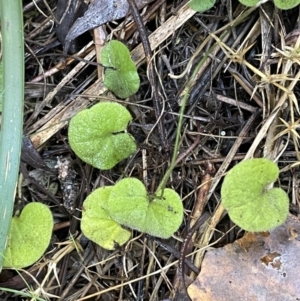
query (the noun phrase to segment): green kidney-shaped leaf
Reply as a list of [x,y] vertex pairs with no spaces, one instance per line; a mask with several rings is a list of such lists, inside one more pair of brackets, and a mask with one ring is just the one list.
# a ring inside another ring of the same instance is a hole
[[102,50],[101,55],[101,62],[106,68],[104,76],[104,85],[110,90],[115,93],[118,97],[122,98],[126,98],[133,94],[137,92],[139,88],[140,82],[136,67],[130,56],[130,52],[124,44],[116,40],[112,40],[105,45]]
[[234,222],[243,229],[254,232],[266,231],[278,226],[284,222],[287,216],[289,209],[289,199],[285,191],[280,188],[269,188],[272,183],[278,178],[279,170],[276,164],[269,160],[264,158],[242,161],[230,170],[225,177],[221,190],[221,194],[223,206],[227,209],[229,215],[233,222]]
[[142,182],[134,178],[125,178],[114,185],[107,201],[104,206],[107,211],[112,218],[121,224],[136,230],[147,233],[151,235],[163,238],[169,238],[174,232],[178,230],[183,218],[183,209],[182,202],[178,194],[171,189],[164,189],[162,196],[161,192],[157,192],[155,196],[147,195],[146,189]]
[[204,12],[210,9],[214,6],[215,2],[215,0],[192,0],[189,4],[190,7],[194,10],[198,12]]
[[83,204],[82,218],[81,223],[81,229],[85,236],[96,243],[102,247],[106,249],[111,250],[115,249],[116,244],[120,246],[127,242],[131,235],[130,231],[123,229],[121,225],[112,219],[109,215],[106,210],[102,208],[102,204],[106,202],[109,196],[113,186],[107,186],[105,187],[99,188],[92,192],[86,199]]
[[136,149],[136,145],[132,136],[128,133],[124,132],[129,122],[133,119],[127,109],[118,103],[108,102],[102,102],[95,105],[91,109],[86,109],[80,112],[71,119],[69,127],[69,142],[71,147],[78,157],[84,161],[97,168],[105,170],[110,169],[115,166],[119,162],[133,154]]
[[260,0],[239,0],[239,2],[246,6],[247,6],[251,7],[256,5]]
[[286,10],[291,9],[295,7],[300,4],[300,0],[274,0],[275,6],[279,8],[280,9]]
[[26,205],[21,213],[20,217],[13,217],[11,222],[9,235],[8,236],[7,246],[4,255],[4,267],[22,268],[33,264],[44,254],[50,242],[53,228],[53,218],[50,210],[46,205],[36,202],[34,203],[30,203]]

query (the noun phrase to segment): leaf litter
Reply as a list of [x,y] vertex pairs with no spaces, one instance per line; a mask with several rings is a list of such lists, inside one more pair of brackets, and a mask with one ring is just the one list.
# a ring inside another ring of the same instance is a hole
[[298,272],[300,268],[299,258],[300,254],[300,244],[298,235],[294,238],[290,236],[289,229],[292,229],[300,234],[300,220],[290,215],[285,224],[267,233],[258,234],[248,233],[242,238],[231,244],[227,244],[225,247],[207,251],[202,264],[201,272],[193,284],[189,286],[188,292],[191,299],[197,301],[204,300],[208,301],[239,300],[272,300],[276,301],[285,300],[297,300],[300,295],[300,287],[298,281]]
[[[82,17],[78,18],[73,24],[65,38],[65,42],[64,49],[65,53],[68,52],[71,42],[76,38],[85,32],[100,26],[108,22],[114,21],[120,19],[124,17],[128,14],[129,6],[128,2],[125,0],[109,0],[111,1],[103,0],[94,0],[89,6],[87,10]],[[142,8],[154,0],[147,0],[149,1],[142,0],[137,1],[137,7]]]
[[[190,300],[185,290],[186,284],[177,275],[177,259],[186,255],[185,280],[190,283],[196,278],[199,270],[201,276],[207,262],[205,250],[213,246],[220,252],[243,235],[232,223],[219,206],[221,182],[226,171],[240,161],[253,155],[277,160],[281,172],[275,186],[283,188],[289,194],[291,214],[299,216],[299,175],[297,163],[300,159],[297,142],[278,118],[282,118],[289,124],[295,124],[299,117],[294,96],[299,94],[297,52],[290,49],[299,47],[299,35],[293,34],[293,41],[285,33],[297,33],[297,10],[275,12],[271,2],[264,3],[259,9],[246,9],[233,0],[227,8],[221,0],[209,11],[197,15],[181,1],[153,1],[141,11],[154,55],[160,100],[155,104],[151,100],[152,89],[147,78],[145,58],[136,27],[127,8],[101,17],[107,33],[126,43],[139,72],[142,88],[126,102],[135,122],[127,128],[138,142],[139,151],[134,157],[118,165],[110,171],[100,171],[84,164],[70,152],[66,125],[70,118],[96,100],[116,100],[103,86],[103,79],[95,74],[95,53],[92,40],[73,57],[64,58],[61,47],[50,48],[57,37],[50,33],[51,24],[30,1],[24,2],[26,41],[32,52],[26,50],[26,80],[28,89],[36,89],[35,94],[26,89],[24,131],[31,139],[43,159],[56,162],[56,156],[72,156],[72,161],[80,189],[74,205],[75,210],[72,215],[58,205],[62,203],[62,189],[52,193],[49,189],[59,179],[51,175],[47,183],[29,183],[18,190],[20,200],[39,200],[50,206],[55,220],[53,242],[39,264],[58,276],[59,282],[50,280],[42,273],[36,276],[36,281],[43,284],[43,289],[66,300],[77,300],[95,294],[104,300],[115,298],[122,300],[163,300],[167,299]],[[161,152],[161,145],[173,145],[183,91],[197,64],[204,58],[206,63],[199,70],[192,85],[185,114],[179,153],[181,159],[172,174],[167,186],[174,188],[182,197],[185,211],[184,220],[178,232],[168,240],[157,239],[134,232],[129,243],[113,252],[104,250],[81,235],[79,224],[83,199],[92,191],[101,186],[114,184],[123,177],[135,176],[145,183],[148,192],[153,193],[164,174],[172,152]],[[286,269],[291,261],[285,261],[284,254],[298,255],[296,248],[286,253],[290,245],[297,244],[297,228],[289,225],[285,229],[294,240],[282,240],[278,233],[280,227],[270,232],[273,241],[282,242],[281,249],[276,247],[268,252],[260,252],[256,259],[261,267],[281,278],[280,266]],[[191,246],[186,254],[180,254],[181,245],[189,231],[189,225],[193,219],[190,213],[194,206],[200,210],[200,216],[207,212],[210,217],[191,237]],[[206,167],[208,161],[217,172],[210,175],[211,188],[204,190]],[[19,275],[6,274],[0,281],[11,287]],[[156,125],[160,121],[167,132],[167,141],[161,141]],[[67,44],[80,32],[93,29],[97,22],[68,35]],[[234,264],[228,267],[241,274],[246,266]],[[221,266],[216,264],[212,267],[215,277],[222,274]],[[157,105],[162,115],[159,119],[154,118],[153,105]],[[261,239],[253,239],[248,248],[250,253]],[[241,247],[239,256],[234,252],[235,257],[246,258],[248,254]],[[49,12],[42,1],[36,1],[44,13]],[[106,24],[114,15],[121,16],[117,21]],[[112,8],[113,2],[102,0],[102,4]],[[36,282],[29,278],[27,284],[37,288]],[[57,264],[57,270],[51,270],[53,259]],[[50,7],[54,12],[56,4],[49,1]],[[293,282],[289,282],[291,290],[296,289]],[[276,23],[276,16],[280,16],[282,22]],[[26,164],[29,171],[37,168]],[[286,81],[287,73],[293,81]],[[286,278],[286,282],[293,271],[289,271]],[[229,280],[226,274],[221,281]],[[228,285],[228,293],[234,290]],[[168,73],[178,76],[169,78]],[[186,68],[187,74],[180,76]]]

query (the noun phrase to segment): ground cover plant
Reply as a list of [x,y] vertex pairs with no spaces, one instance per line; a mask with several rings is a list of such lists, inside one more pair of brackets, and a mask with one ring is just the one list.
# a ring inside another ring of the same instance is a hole
[[82,160],[99,169],[110,169],[118,163],[129,156],[134,153],[136,149],[136,145],[132,136],[124,131],[125,131],[129,122],[132,118],[127,109],[118,103],[103,102],[96,105],[91,108],[82,111],[72,118],[69,128],[69,137],[70,145],[73,150]]
[[106,44],[103,48],[101,52],[101,62],[106,69],[104,79],[104,85],[110,90],[115,93],[118,97],[122,98],[126,98],[132,95],[137,92],[139,88],[140,82],[136,67],[130,56],[130,52],[124,44],[118,41],[112,40]]
[[[222,296],[241,298],[230,275],[240,275],[241,283],[261,283],[250,265],[244,274],[238,269],[248,262],[257,262],[264,279],[277,279],[276,288],[292,287],[288,295],[297,294],[298,286],[291,282],[293,267],[288,259],[297,256],[299,201],[299,108],[297,98],[299,94],[299,33],[297,28],[299,9],[296,2],[262,1],[246,6],[239,1],[208,1],[201,13],[196,13],[187,1],[141,1],[137,0],[103,1],[97,0],[87,6],[82,2],[58,0],[24,0],[25,98],[23,113],[23,141],[19,179],[14,178],[15,200],[15,221],[26,213],[26,205],[43,204],[55,227],[40,234],[34,221],[30,225],[30,231],[44,238],[43,249],[21,270],[3,269],[0,276],[0,299],[19,300],[26,297],[47,300],[81,300],[95,298],[102,300],[188,300],[211,290]],[[222,284],[211,281],[203,287],[197,279],[198,274],[204,279],[224,279]],[[260,292],[274,300],[269,281]],[[216,263],[221,257],[224,264],[220,272]],[[251,232],[270,230],[261,236]],[[243,294],[252,291],[243,286]]]
[[[196,10],[196,11],[203,12],[210,9],[214,6],[216,1],[212,0],[192,0],[190,3],[190,7]],[[295,7],[300,4],[300,0],[274,0],[274,4],[277,8],[281,9],[285,9],[285,10],[294,8]],[[269,0],[264,1],[258,0],[239,0],[239,2],[246,6],[254,6],[260,3],[263,3]]]
[[26,205],[19,217],[15,216],[12,219],[7,243],[4,255],[4,260],[3,267],[22,268],[31,265],[40,259],[46,250],[50,242],[53,228],[53,218],[51,212],[47,206],[38,202],[33,202]]
[[289,199],[287,194],[283,189],[272,187],[273,182],[277,180],[279,173],[279,169],[277,165],[268,159],[263,158],[246,160],[240,163],[230,170],[225,177],[221,190],[222,204],[227,210],[231,219],[244,230],[256,232],[268,231],[284,223],[287,217],[289,209]]

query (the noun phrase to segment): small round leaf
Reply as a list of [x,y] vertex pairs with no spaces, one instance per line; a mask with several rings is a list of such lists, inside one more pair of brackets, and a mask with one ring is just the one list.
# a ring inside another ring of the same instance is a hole
[[102,50],[101,55],[101,63],[106,67],[104,77],[104,85],[119,97],[122,98],[126,98],[132,95],[138,91],[140,84],[140,80],[137,71],[136,67],[130,56],[130,52],[124,44],[116,40],[112,40],[105,45]]
[[270,188],[270,185],[278,178],[279,170],[276,164],[269,160],[264,158],[242,161],[230,170],[225,177],[221,190],[222,202],[232,221],[245,230],[255,232],[266,231],[278,226],[284,222],[287,216],[289,209],[289,199],[285,191],[280,188]]
[[51,211],[47,206],[41,203],[35,202],[26,205],[22,211],[20,217],[13,217],[11,222],[9,235],[8,236],[7,246],[4,255],[4,267],[23,268],[33,264],[44,254],[50,242],[53,228],[53,220]]
[[136,145],[132,136],[125,132],[128,123],[133,119],[127,109],[118,103],[108,102],[102,102],[93,106],[92,108],[83,110],[77,114],[71,119],[69,127],[69,142],[71,147],[78,157],[84,161],[97,168],[105,170],[113,168],[119,162],[133,154],[136,149]]
[[147,195],[146,189],[142,182],[134,178],[125,178],[114,185],[107,201],[104,206],[112,218],[121,224],[136,230],[147,233],[151,235],[163,238],[169,238],[174,232],[178,230],[183,218],[183,209],[182,202],[178,194],[171,189],[164,189],[162,196],[160,191],[153,195]]
[[239,2],[246,6],[247,6],[251,7],[256,5],[260,0],[239,0]]
[[190,7],[194,10],[198,12],[204,12],[210,9],[214,6],[215,2],[215,0],[192,0],[189,4]]
[[105,187],[99,188],[92,192],[86,199],[83,204],[82,218],[81,223],[81,229],[85,236],[96,243],[102,247],[106,249],[111,250],[115,249],[115,245],[117,244],[120,246],[127,242],[131,235],[130,231],[123,229],[122,226],[111,218],[105,209],[102,208],[102,204],[106,202],[112,189],[111,185]]
[[275,6],[279,8],[279,9],[286,10],[291,9],[295,7],[300,4],[300,0],[274,0]]

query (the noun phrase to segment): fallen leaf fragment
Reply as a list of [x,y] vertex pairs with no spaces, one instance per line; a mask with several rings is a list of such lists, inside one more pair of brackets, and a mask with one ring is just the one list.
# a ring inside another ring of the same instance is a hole
[[[64,52],[67,53],[72,41],[80,35],[89,30],[93,29],[106,23],[112,21],[120,19],[124,17],[128,14],[129,9],[129,5],[127,0],[94,0],[89,6],[83,17],[77,19],[72,26],[69,31],[65,39]],[[137,5],[140,9],[154,0],[143,0],[141,1],[137,1]]]
[[300,243],[299,238],[290,241],[288,228],[292,227],[295,231],[299,232],[300,228],[300,220],[290,215],[285,224],[270,231],[270,235],[265,237],[259,234],[254,235],[256,239],[250,238],[251,244],[247,250],[243,247],[244,243],[234,243],[218,249],[208,251],[205,256],[202,264],[201,271],[194,283],[189,286],[188,291],[191,300],[196,301],[223,301],[249,300],[253,301],[270,300],[274,301],[291,300],[300,300],[300,287],[299,282],[300,260]]

